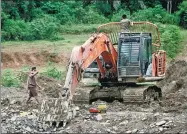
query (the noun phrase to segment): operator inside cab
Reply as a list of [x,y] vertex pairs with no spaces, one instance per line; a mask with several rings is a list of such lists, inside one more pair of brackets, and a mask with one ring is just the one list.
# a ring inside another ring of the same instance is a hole
[[120,22],[121,22],[121,27],[122,31],[120,32],[130,32],[129,28],[131,27],[129,26],[133,26],[133,22],[131,22],[128,18],[127,20],[127,16],[125,15],[126,14],[122,15],[122,18]]
[[148,77],[152,76],[152,56],[150,56],[149,58],[149,62],[150,60],[151,62],[148,67],[146,72],[146,76],[150,76]]

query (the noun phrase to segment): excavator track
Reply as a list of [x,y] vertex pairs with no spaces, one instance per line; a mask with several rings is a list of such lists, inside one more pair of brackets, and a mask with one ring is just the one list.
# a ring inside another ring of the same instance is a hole
[[115,83],[113,87],[110,82],[109,86],[98,86],[92,87],[87,85],[82,87],[77,88],[76,92],[74,96],[73,101],[75,104],[78,103],[85,103],[90,104],[95,101],[100,100],[111,102],[114,100],[118,100],[123,103],[141,103],[139,104],[146,103],[150,103],[151,101],[155,101],[160,102],[160,101],[162,97],[162,92],[160,88],[155,85],[143,85],[129,84],[131,85],[124,84],[126,85],[119,84],[119,86],[115,86],[118,85]]

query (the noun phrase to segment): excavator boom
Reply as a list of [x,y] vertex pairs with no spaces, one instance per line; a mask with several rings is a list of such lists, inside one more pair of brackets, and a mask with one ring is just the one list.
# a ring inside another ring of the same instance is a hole
[[95,60],[96,60],[101,74],[101,78],[104,78],[106,73],[106,70],[102,65],[101,61],[99,60],[99,56],[102,56],[105,63],[110,63],[111,67],[112,65],[111,73],[114,75],[111,77],[117,77],[117,52],[110,41],[106,34],[102,33],[98,33],[100,34],[95,34],[90,37],[82,46],[78,47],[74,47],[72,51],[69,63],[69,66],[65,82],[64,89],[65,90],[64,92],[69,94],[71,101],[75,91],[75,87],[76,87],[81,78],[82,72]]

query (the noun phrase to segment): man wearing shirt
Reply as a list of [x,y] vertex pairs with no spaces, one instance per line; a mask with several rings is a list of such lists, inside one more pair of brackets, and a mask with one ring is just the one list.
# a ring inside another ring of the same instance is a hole
[[129,32],[130,25],[131,26],[133,26],[133,24],[128,18],[127,20],[127,16],[125,14],[123,15],[122,16],[122,20],[119,22],[121,22],[121,26],[122,32]]
[[39,105],[39,101],[37,97],[38,95],[36,90],[37,86],[41,89],[41,88],[37,83],[35,77],[38,73],[38,70],[37,72],[36,67],[32,67],[31,69],[31,73],[30,71],[27,82],[27,88],[29,91],[29,97],[27,101],[27,104],[29,102],[32,97],[34,97],[36,100]]

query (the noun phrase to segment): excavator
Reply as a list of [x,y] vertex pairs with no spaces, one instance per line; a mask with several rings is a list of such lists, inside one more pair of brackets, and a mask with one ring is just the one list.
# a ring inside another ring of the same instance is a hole
[[[148,22],[133,22],[133,26],[130,27],[129,31],[122,31],[121,22],[112,22],[110,23],[104,24],[98,27],[97,32],[92,35],[83,45],[74,47],[72,51],[71,56],[69,61],[69,65],[66,77],[64,86],[61,93],[60,98],[53,98],[44,100],[41,106],[41,113],[40,120],[52,122],[56,121],[55,122],[59,125],[60,122],[67,122],[74,118],[76,114],[76,110],[75,106],[76,98],[80,98],[82,99],[88,96],[89,104],[99,99],[104,99],[108,100],[112,99],[116,99],[123,102],[148,102],[162,99],[162,92],[160,88],[156,86],[156,82],[160,80],[164,79],[166,70],[166,52],[159,49],[161,45],[159,32],[158,28],[155,24]],[[83,76],[84,72],[89,69],[92,64],[97,64],[97,72],[92,72],[95,78],[96,76],[100,84],[101,85],[93,89],[88,89],[81,88],[81,91],[78,89],[76,89]],[[76,95],[80,92],[84,93],[82,94]]]

